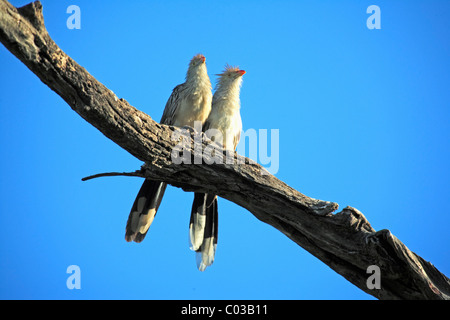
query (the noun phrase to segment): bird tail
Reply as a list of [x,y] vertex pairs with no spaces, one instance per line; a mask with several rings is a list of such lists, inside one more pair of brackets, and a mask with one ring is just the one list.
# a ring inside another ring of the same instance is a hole
[[138,243],[144,239],[161,203],[167,184],[163,182],[155,181],[146,179],[142,185],[136,198],[133,205],[127,221],[125,239],[128,242],[134,241]]
[[191,214],[190,223],[190,248],[197,252],[197,266],[200,271],[204,271],[209,266],[213,263],[218,239],[218,203],[216,195],[209,194],[195,193]]

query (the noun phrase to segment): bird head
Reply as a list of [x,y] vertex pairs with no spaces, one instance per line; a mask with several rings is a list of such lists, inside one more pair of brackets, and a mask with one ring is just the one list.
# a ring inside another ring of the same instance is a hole
[[241,70],[239,67],[235,66],[231,66],[227,64],[225,67],[225,70],[220,74],[216,74],[222,79],[224,79],[235,80],[243,76],[246,72],[245,70]]
[[225,67],[225,70],[221,73],[216,75],[219,76],[217,83],[217,87],[229,88],[236,87],[240,87],[240,86],[242,82],[242,77],[246,72],[245,70],[241,70],[239,67],[235,66],[231,66],[227,64]]
[[190,62],[189,67],[197,67],[203,64],[205,64],[206,59],[204,55],[200,54],[197,54],[192,58]]
[[191,60],[189,64],[189,67],[186,76],[186,81],[188,82],[192,82],[192,81],[196,82],[201,81],[199,82],[204,83],[210,87],[211,86],[207,72],[206,64],[206,60],[205,56],[201,54],[196,54]]

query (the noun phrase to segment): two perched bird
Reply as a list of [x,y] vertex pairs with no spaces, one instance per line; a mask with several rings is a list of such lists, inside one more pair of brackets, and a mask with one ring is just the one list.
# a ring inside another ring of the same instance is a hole
[[[225,149],[235,150],[240,138],[242,123],[240,113],[240,89],[242,81],[242,76],[246,72],[236,67],[226,66],[224,72],[219,75],[216,90],[213,97],[211,83],[208,75],[204,55],[198,54],[190,61],[185,82],[175,87],[166,104],[160,123],[181,127],[187,126],[194,127],[194,121],[200,121],[204,132],[210,129],[219,130],[222,134],[223,140],[222,144]],[[189,230],[190,248],[197,252],[197,267],[201,272],[213,263],[218,237],[218,206],[217,195],[211,194],[195,193],[191,213]],[[126,241],[140,242],[144,239],[161,203],[167,184],[163,182],[146,179],[141,188],[132,207],[126,226]]]

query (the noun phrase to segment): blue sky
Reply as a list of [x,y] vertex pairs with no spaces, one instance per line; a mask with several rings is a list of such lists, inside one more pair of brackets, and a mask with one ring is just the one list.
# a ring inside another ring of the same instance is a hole
[[[243,129],[278,129],[280,150],[277,177],[308,196],[339,203],[341,209],[350,204],[362,211],[376,230],[388,229],[413,251],[432,263],[443,273],[450,276],[449,219],[445,206],[450,191],[449,152],[450,89],[450,30],[449,1],[110,1],[43,1],[45,23],[50,35],[63,50],[119,96],[158,121],[173,87],[183,82],[188,62],[198,52],[205,54],[211,80],[228,63],[246,69],[241,94]],[[140,244],[124,242],[126,218],[142,181],[138,178],[117,177],[81,182],[82,177],[99,172],[132,171],[140,167],[141,162],[109,140],[74,112],[6,49],[0,45],[0,226],[0,299],[372,299],[272,227],[261,222],[246,210],[224,199],[219,200],[219,242],[214,265],[202,273],[196,270],[194,253],[188,248],[188,226],[192,195],[170,186],[146,239]],[[66,8],[73,3],[81,8],[81,30],[68,30]],[[373,3],[381,8],[381,30],[368,30],[366,8]],[[66,268],[77,264],[81,271],[81,289],[68,290]],[[29,1],[11,1],[17,7]]]

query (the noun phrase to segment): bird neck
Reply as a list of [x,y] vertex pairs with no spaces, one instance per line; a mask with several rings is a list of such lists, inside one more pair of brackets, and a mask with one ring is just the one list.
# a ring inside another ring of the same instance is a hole
[[188,72],[186,76],[186,82],[190,88],[199,88],[209,90],[211,90],[211,85],[207,72],[205,68],[199,68],[195,70],[188,70]]
[[219,108],[225,108],[231,111],[234,110],[238,111],[240,108],[240,100],[239,96],[240,94],[240,81],[234,81],[231,83],[221,84],[219,83],[218,87],[215,94],[215,99],[214,99],[216,103]]

